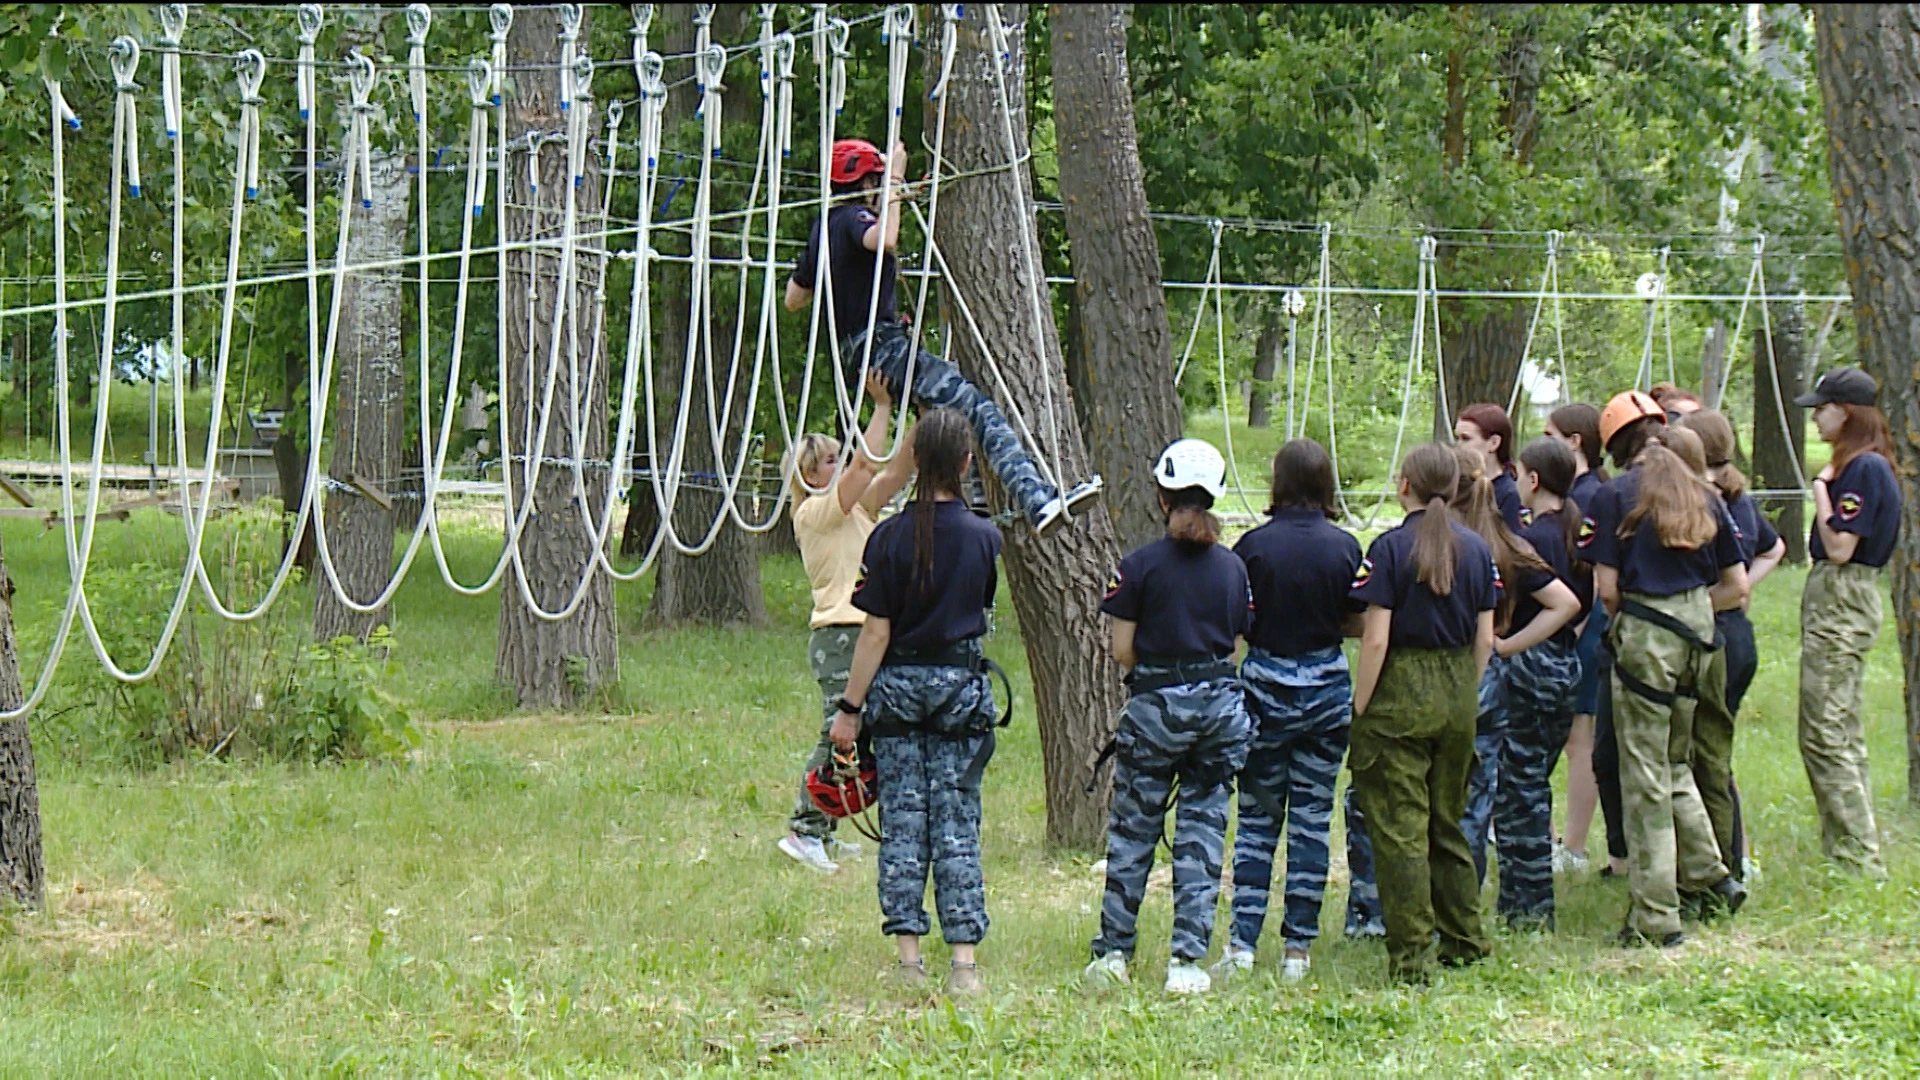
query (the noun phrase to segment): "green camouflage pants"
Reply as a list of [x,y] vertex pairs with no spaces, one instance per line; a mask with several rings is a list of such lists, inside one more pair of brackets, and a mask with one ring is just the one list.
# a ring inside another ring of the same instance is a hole
[[1802,640],[1798,734],[1800,750],[1821,819],[1823,844],[1828,856],[1872,873],[1883,873],[1873,812],[1863,718],[1864,662],[1877,637],[1883,619],[1877,568],[1817,561],[1806,580],[1801,612]]
[[[1713,654],[1661,626],[1623,611],[1614,621],[1610,634],[1615,661],[1611,688],[1629,866],[1628,928],[1655,939],[1680,931],[1679,891],[1705,891],[1729,876],[1694,779],[1690,759],[1696,699],[1708,680]],[[1672,617],[1710,641],[1714,625],[1707,589],[1699,588],[1670,597],[1628,594],[1626,598]],[[1623,673],[1643,685],[1633,688],[1623,678]]]
[[[836,712],[834,704],[844,692],[849,677],[854,648],[862,628],[856,625],[829,625],[811,631],[808,642],[808,657],[811,670],[821,688],[823,718],[816,744],[806,763],[806,773],[832,760],[833,747],[828,734]],[[836,822],[818,809],[807,792],[803,778],[790,822],[790,830],[798,836],[825,839],[832,835]]]
[[1469,774],[1473,767],[1478,684],[1471,650],[1400,649],[1391,650],[1367,712],[1352,721],[1349,763],[1372,845],[1377,883],[1386,929],[1391,977],[1420,980],[1430,971],[1436,952],[1443,963],[1472,963],[1489,951],[1481,919],[1479,880],[1460,822],[1465,810]]

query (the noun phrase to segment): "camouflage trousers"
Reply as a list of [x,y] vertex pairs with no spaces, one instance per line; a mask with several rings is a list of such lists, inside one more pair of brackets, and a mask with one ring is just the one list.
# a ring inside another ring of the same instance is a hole
[[[1172,845],[1174,909],[1171,956],[1195,961],[1206,956],[1210,942],[1222,868],[1233,777],[1247,762],[1251,728],[1238,680],[1227,678],[1168,687],[1131,696],[1116,734],[1116,760],[1107,847],[1107,871],[1099,936],[1091,943],[1094,957],[1117,951],[1131,958],[1135,949],[1137,919],[1177,780],[1176,830]],[[1152,672],[1143,665],[1135,669],[1136,678]]]
[[[922,408],[947,408],[960,412],[971,423],[981,458],[1007,491],[1010,503],[1031,522],[1037,522],[1044,507],[1059,494],[1057,488],[1042,478],[1027,451],[995,402],[962,375],[956,366],[921,349],[913,361],[912,401]],[[897,322],[881,321],[872,329],[873,345],[869,366],[882,373],[896,402],[908,400],[903,392],[912,343],[906,328]],[[841,357],[850,388],[859,384],[861,359],[866,353],[866,331],[841,344]]]
[[1256,733],[1239,779],[1239,820],[1234,850],[1231,942],[1248,951],[1256,948],[1266,915],[1282,823],[1273,813],[1284,813],[1287,845],[1282,938],[1286,948],[1306,950],[1318,936],[1321,906],[1329,869],[1329,839],[1334,787],[1346,750],[1351,719],[1352,689],[1345,655],[1338,646],[1296,657],[1277,657],[1260,650],[1250,650],[1240,672],[1247,706]]
[[930,870],[942,933],[948,944],[978,944],[989,929],[980,849],[981,799],[979,775],[969,775],[977,755],[990,752],[995,709],[987,674],[959,667],[908,665],[882,666],[869,692],[865,716],[876,757],[882,839],[878,859],[878,887],[884,934],[923,936],[931,930],[923,903]]
[[[1653,940],[1681,930],[1679,892],[1705,891],[1728,876],[1691,772],[1690,757],[1696,698],[1711,666],[1711,653],[1665,628],[1623,609],[1609,629],[1614,662],[1611,691],[1623,816],[1628,849],[1630,906],[1626,926]],[[1714,635],[1711,605],[1704,587],[1669,597],[1629,594],[1625,598],[1676,619],[1704,640]],[[1636,689],[1623,676],[1643,684]]]
[[854,648],[861,630],[859,625],[830,625],[811,630],[808,642],[809,665],[821,689],[823,718],[816,743],[808,758],[789,826],[791,832],[799,836],[826,839],[832,835],[837,821],[819,810],[806,790],[804,775],[832,760],[833,746],[828,734],[836,714],[835,703],[845,690]]
[[1347,934],[1358,934],[1371,923],[1384,924],[1374,866],[1372,847],[1366,828],[1365,815],[1357,799],[1354,783],[1350,780],[1343,799],[1349,881],[1349,889],[1345,923]]
[[1690,768],[1723,861],[1736,877],[1741,876],[1740,811],[1731,771],[1736,719],[1741,700],[1757,669],[1756,641],[1752,625],[1744,611],[1730,610],[1715,613],[1715,623],[1725,645],[1714,654],[1701,688],[1689,753]]
[[[1510,922],[1554,922],[1554,900],[1552,869],[1552,791],[1550,778],[1570,733],[1575,696],[1581,672],[1575,644],[1547,641],[1502,662],[1493,698],[1498,717],[1492,724],[1502,732],[1497,749],[1497,781],[1493,802],[1493,830],[1497,839],[1500,873],[1498,912]],[[1484,874],[1483,854],[1478,864]]]
[[1863,716],[1865,662],[1881,628],[1882,610],[1877,568],[1817,561],[1807,577],[1801,608],[1802,639],[1798,725],[1799,748],[1820,816],[1823,847],[1830,857],[1871,874],[1884,874],[1873,808]]
[[1349,761],[1372,848],[1385,921],[1390,975],[1400,979],[1423,979],[1436,958],[1447,963],[1471,963],[1487,954],[1472,858],[1459,824],[1465,809],[1468,775],[1472,767],[1475,712],[1474,663],[1470,649],[1432,650],[1402,648],[1390,651],[1368,712],[1353,719]]

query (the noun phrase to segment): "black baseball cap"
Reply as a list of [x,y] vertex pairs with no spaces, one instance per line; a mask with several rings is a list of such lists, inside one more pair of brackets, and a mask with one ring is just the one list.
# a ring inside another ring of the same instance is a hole
[[1810,407],[1831,403],[1876,406],[1878,384],[1872,376],[1858,368],[1842,367],[1833,370],[1822,376],[1810,391],[1794,398],[1795,406]]

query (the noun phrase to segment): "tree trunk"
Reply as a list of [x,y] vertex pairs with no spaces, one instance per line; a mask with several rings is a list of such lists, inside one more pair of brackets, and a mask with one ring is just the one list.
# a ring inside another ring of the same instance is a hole
[[304,495],[307,481],[307,453],[290,429],[284,427],[272,447],[272,455],[276,470],[283,506],[283,545],[298,545],[294,563],[309,574],[315,569],[316,545],[313,520],[310,515],[301,534],[297,539],[290,534],[299,504]]
[[[519,543],[525,583],[534,600],[547,612],[563,607],[588,576],[584,599],[569,617],[553,622],[536,617],[521,596],[522,568],[510,566],[503,588],[495,670],[514,689],[521,707],[570,705],[584,692],[618,679],[615,615],[610,577],[596,571],[593,534],[607,497],[608,407],[606,347],[595,287],[605,270],[605,257],[589,253],[598,243],[581,242],[575,251],[569,317],[579,325],[578,357],[561,356],[554,373],[553,414],[543,446],[513,446],[517,454],[539,455],[546,463],[532,492],[515,484],[509,513],[518,514],[528,497],[534,501]],[[603,196],[597,156],[587,153],[584,179],[576,189],[569,180],[564,142],[545,142],[537,151],[538,193],[529,189],[526,134],[563,130],[557,73],[559,17],[555,7],[519,8],[507,43],[515,74],[508,106],[509,145],[515,146],[508,168],[508,233],[515,241],[542,240],[556,246],[507,253],[503,294],[509,313],[534,312],[531,327],[525,317],[508,318],[509,377],[501,407],[519,431],[537,417],[553,338],[568,331],[554,316],[561,272],[558,250],[568,190],[575,192],[577,229],[597,216]],[[571,468],[551,462],[576,457],[571,407],[581,404],[581,454],[596,465],[585,468],[586,498],[582,506]],[[585,385],[574,386],[575,373],[590,373]],[[588,340],[593,327],[601,327],[601,342]],[[504,468],[521,468],[524,459],[505,461]],[[589,8],[580,35],[586,41]]]
[[1920,243],[1920,224],[1911,209],[1920,203],[1920,176],[1912,167],[1920,149],[1920,4],[1869,6],[1821,5],[1816,8],[1817,63],[1827,123],[1831,177],[1845,251],[1860,357],[1881,385],[1880,403],[1892,430],[1903,498],[1901,543],[1893,559],[1894,602],[1905,675],[1910,803],[1920,804],[1920,267],[1911,254]]
[[[621,555],[629,557],[643,556],[652,546],[660,524],[658,504],[648,476],[652,465],[643,447],[634,454],[628,498],[628,510],[624,520],[620,551]],[[644,436],[636,436],[636,442],[644,442]]]
[[[1055,466],[1066,478],[1084,477],[1088,468],[1066,382],[1050,304],[1041,303],[1040,354],[1036,355],[1031,251],[1037,261],[1038,228],[1030,198],[1017,199],[1008,161],[1025,162],[1028,134],[1024,105],[1025,39],[1016,29],[1008,33],[1005,75],[1017,149],[1008,154],[984,5],[966,5],[949,90],[946,150],[955,173],[985,172],[946,186],[936,238],[953,274],[949,283],[970,306],[1012,396],[999,404],[1025,416],[1046,453],[1059,449]],[[1103,584],[1120,554],[1108,516],[1093,513],[1042,539],[1022,524],[1009,528],[1004,560],[1032,674],[1045,771],[1049,842],[1059,845],[1096,849],[1103,841],[1110,790],[1105,778],[1092,796],[1085,791],[1092,758],[1109,734],[1124,699],[1118,667],[1107,657],[1107,622],[1098,610]],[[954,354],[965,374],[983,389],[997,388],[972,333],[957,330]],[[1025,25],[1024,6],[1001,6],[1000,17],[1011,28]],[[1025,164],[1015,166],[1026,193],[1032,190]],[[1006,505],[997,483],[989,486],[995,507]],[[1049,384],[1055,409],[1044,403]],[[940,59],[929,49],[929,67]]]
[[[394,510],[377,502],[363,488],[392,499],[403,461],[407,429],[407,382],[402,345],[403,276],[391,269],[347,274],[342,285],[341,334],[334,404],[333,443],[328,474],[337,483],[326,490],[325,524],[328,549],[341,591],[361,604],[377,596],[390,582],[394,565]],[[409,177],[404,156],[388,155],[373,162],[371,191],[358,193],[372,208],[356,205],[349,239],[348,264],[393,260],[403,256],[408,233]],[[322,580],[315,585],[314,634],[318,642],[345,635],[362,640],[390,618],[388,608],[362,614],[343,605],[332,586]]]
[[[1434,438],[1451,440],[1454,420],[1465,406],[1488,401],[1506,408],[1519,369],[1532,307],[1518,301],[1451,301],[1441,303],[1442,335],[1440,363],[1444,365],[1446,376],[1445,402],[1451,415],[1442,415],[1438,398],[1435,403]],[[1429,336],[1428,351],[1433,347]]]
[[1729,332],[1723,320],[1716,318],[1712,322],[1705,336],[1703,348],[1701,369],[1702,373],[1700,397],[1708,409],[1721,409],[1721,388],[1728,361]]
[[1274,392],[1273,381],[1281,367],[1286,344],[1286,336],[1282,324],[1282,314],[1277,304],[1263,304],[1261,330],[1257,341],[1254,367],[1252,372],[1253,386],[1248,405],[1249,428],[1266,428],[1271,426],[1271,415]]
[[[722,290],[711,298],[711,332],[687,349],[688,287],[664,289],[666,309],[656,375],[660,386],[678,387],[686,364],[710,365],[717,412],[730,390],[736,391],[732,417],[720,439],[727,461],[716,460],[704,397],[708,378],[697,373],[693,381],[694,400],[680,468],[683,478],[672,516],[677,534],[684,543],[703,539],[724,509],[719,481],[731,468],[750,418],[743,416],[746,377],[751,374],[750,356],[742,361],[735,385],[729,386],[736,309],[733,296]],[[669,549],[661,553],[648,623],[654,627],[695,624],[765,626],[767,617],[759,567],[760,539],[728,520],[710,548],[700,556],[686,556]],[[758,117],[757,54],[741,54],[730,67],[721,113],[736,120]],[[691,52],[695,43],[692,4],[666,6],[665,50],[670,53]],[[734,42],[746,34],[753,12],[750,5],[721,5],[714,10],[713,40]],[[671,91],[663,121],[667,131],[692,116],[697,105],[697,88],[689,82]],[[712,240],[715,258],[737,254],[738,233],[716,226]],[[672,410],[662,410],[662,422],[670,428],[660,441],[664,457],[671,442]],[[714,272],[708,286],[719,289],[734,278]],[[727,197],[728,188],[716,185],[716,199]],[[674,272],[674,279],[686,283],[685,272]],[[731,156],[753,156],[742,148]],[[752,348],[751,332],[742,348]]]
[[[27,719],[0,721],[0,897],[37,909],[43,902],[45,881],[35,763]],[[12,610],[13,584],[0,557],[0,709],[16,709],[26,700],[19,671]]]
[[[1756,319],[1753,334],[1753,364],[1755,429],[1752,464],[1756,486],[1762,489],[1785,490],[1798,488],[1799,480],[1795,462],[1805,462],[1805,411],[1793,404],[1793,398],[1805,390],[1808,379],[1805,362],[1804,308],[1797,304],[1782,304],[1772,309],[1772,361],[1764,326]],[[1805,499],[1799,496],[1759,499],[1762,508],[1770,513],[1787,546],[1787,559],[1802,564],[1808,559]],[[1774,376],[1779,379],[1780,402],[1774,401]],[[1779,405],[1784,405],[1786,428],[1781,427]],[[1776,364],[1774,375],[1768,373],[1769,362]]]
[[[1084,356],[1087,400],[1077,402],[1091,419],[1089,440],[1094,466],[1107,483],[1105,500],[1123,547],[1130,550],[1158,538],[1165,529],[1151,472],[1158,454],[1182,433],[1183,414],[1176,389],[1157,238],[1149,219],[1125,48],[1131,4],[1060,4],[1051,6],[1054,113],[1059,144],[1060,189],[1070,244],[1080,349]],[[988,139],[1000,131],[994,113],[986,113]]]

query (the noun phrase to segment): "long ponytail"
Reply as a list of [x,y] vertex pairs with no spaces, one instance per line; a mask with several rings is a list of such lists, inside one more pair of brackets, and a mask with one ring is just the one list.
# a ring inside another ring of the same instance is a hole
[[1589,566],[1579,555],[1579,517],[1568,497],[1577,469],[1573,452],[1563,441],[1544,436],[1531,441],[1519,454],[1521,465],[1534,476],[1542,489],[1562,500],[1562,508],[1556,515],[1560,528],[1563,545],[1569,559],[1571,573],[1577,578],[1587,574]]
[[1551,569],[1527,541],[1516,535],[1508,528],[1498,506],[1491,480],[1485,477],[1482,465],[1483,455],[1456,446],[1456,455],[1460,458],[1463,480],[1450,504],[1458,519],[1487,542],[1502,580],[1508,587],[1501,592],[1496,611],[1496,625],[1503,630],[1508,624],[1516,599],[1515,585],[1520,580],[1522,571],[1547,571]]
[[971,448],[971,427],[963,416],[952,409],[934,409],[924,413],[914,428],[912,445],[917,469],[917,478],[912,505],[914,536],[913,578],[923,597],[933,592],[936,506],[941,494],[961,498],[962,478]]
[[1403,462],[1401,473],[1413,497],[1423,505],[1425,512],[1416,527],[1412,556],[1418,581],[1436,596],[1445,597],[1451,595],[1457,558],[1456,545],[1448,504],[1458,484],[1459,468],[1453,449],[1445,444],[1433,442],[1414,448]]

